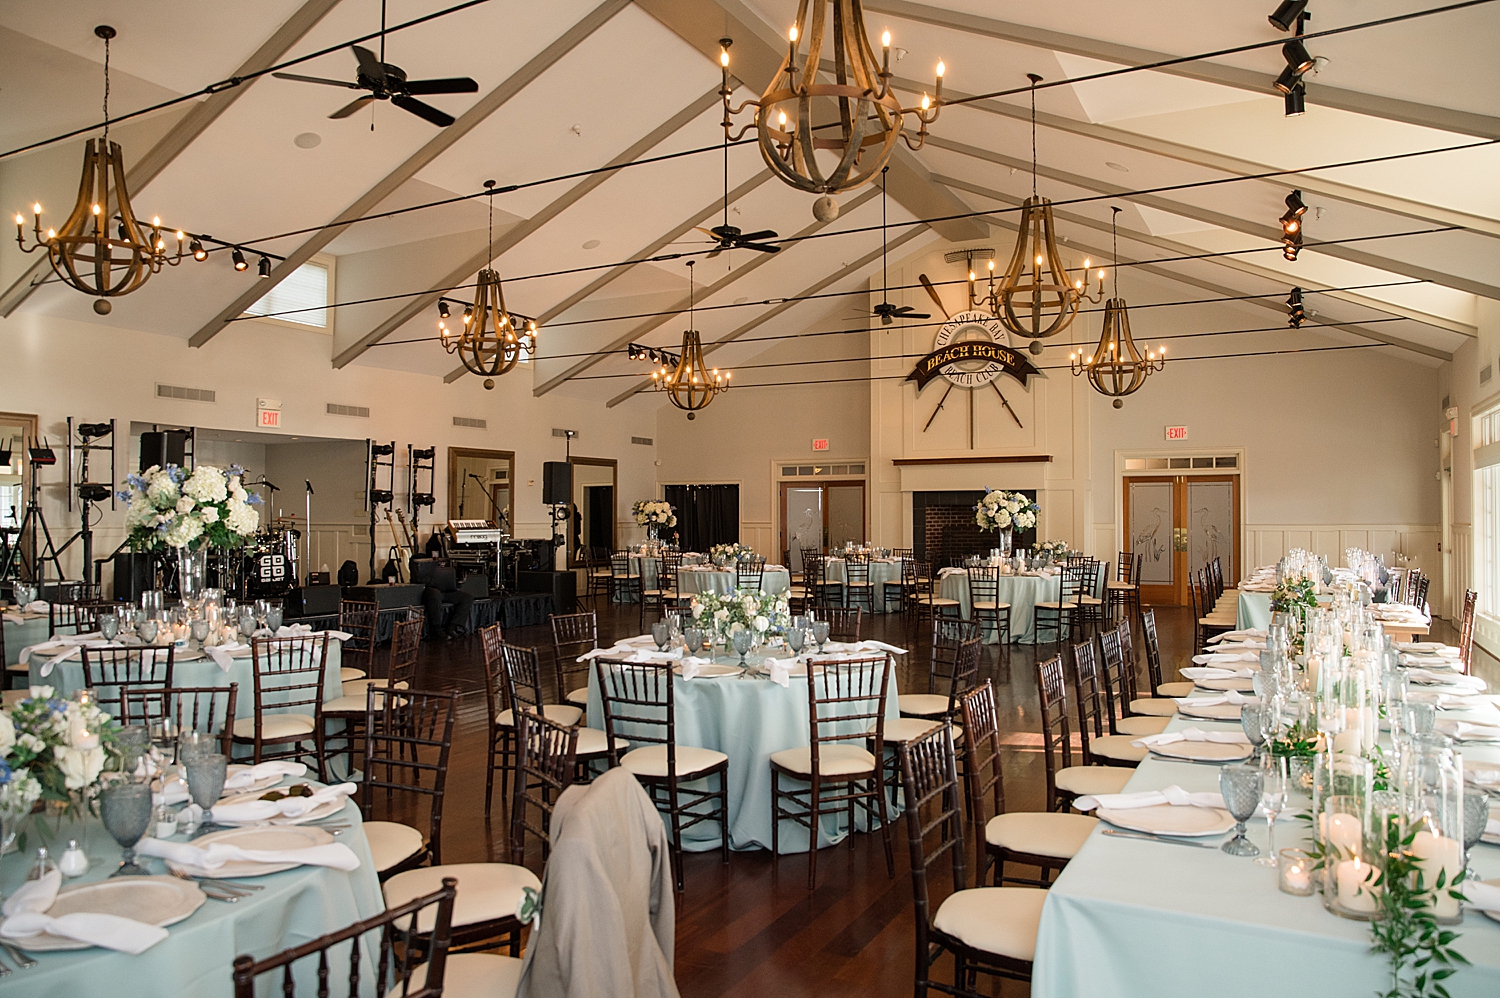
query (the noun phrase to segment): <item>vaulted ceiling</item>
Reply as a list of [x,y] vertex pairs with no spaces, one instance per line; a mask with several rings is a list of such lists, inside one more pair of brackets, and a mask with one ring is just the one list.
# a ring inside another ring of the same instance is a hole
[[[415,77],[473,76],[478,93],[429,98],[458,121],[442,130],[381,102],[342,121],[327,118],[349,98],[333,89],[265,77],[119,125],[138,213],[284,257],[272,281],[316,255],[335,265],[337,308],[329,361],[457,377],[456,364],[433,339],[437,296],[464,283],[489,259],[483,198],[332,228],[329,223],[475,193],[488,178],[520,188],[493,197],[496,257],[511,307],[544,320],[533,389],[623,402],[639,384],[639,367],[616,352],[630,341],[675,348],[687,302],[686,259],[646,259],[709,248],[695,228],[722,219],[726,165],[716,149],[598,174],[589,171],[719,144],[717,38],[731,34],[739,99],[756,96],[778,61],[794,0],[491,0],[388,36],[386,58]],[[1040,90],[1037,94],[1038,189],[1056,202],[1067,254],[1108,260],[1110,206],[1120,205],[1120,252],[1167,297],[1256,296],[1274,311],[1289,287],[1341,290],[1319,296],[1313,324],[1338,324],[1337,340],[1391,342],[1414,363],[1437,364],[1475,334],[1476,296],[1500,297],[1500,66],[1493,57],[1500,5],[1491,3],[1308,41],[1321,64],[1308,78],[1307,115],[1289,118],[1269,84],[1283,64],[1274,46]],[[217,7],[211,18],[189,0],[27,2],[0,7],[0,152],[98,121],[102,51],[92,26],[114,24],[112,111],[122,114],[372,32],[380,25],[376,0],[274,0]],[[1225,5],[1147,0],[1135,3],[865,0],[870,33],[893,32],[897,84],[913,102],[944,58],[948,98],[1020,89],[1029,71],[1053,81],[1282,38],[1265,20],[1273,2]],[[698,261],[695,278],[705,344],[730,340],[713,362],[732,365],[788,348],[754,340],[768,331],[858,325],[846,299],[781,300],[859,290],[879,275],[881,199],[872,187],[842,195],[838,220],[816,222],[808,196],[772,179],[752,144],[728,151],[729,222],[803,238],[771,256],[741,250]],[[1031,192],[1029,98],[1021,92],[945,108],[925,149],[897,154],[888,178],[893,260],[940,242],[1009,247],[1012,208]],[[0,315],[26,310],[163,333],[211,351],[220,337],[256,336],[258,323],[233,321],[269,284],[231,269],[225,255],[157,277],[103,318],[12,244],[0,252]],[[38,199],[61,210],[73,198],[82,137],[0,160],[0,193],[9,212]],[[1408,13],[1396,0],[1314,0],[1310,32]],[[1311,204],[1301,258],[1282,260],[1276,220],[1292,187]],[[355,59],[343,48],[297,66],[306,75],[352,79]],[[395,25],[453,5],[442,0],[388,0]],[[1269,178],[1263,174],[1456,146],[1471,148]]]

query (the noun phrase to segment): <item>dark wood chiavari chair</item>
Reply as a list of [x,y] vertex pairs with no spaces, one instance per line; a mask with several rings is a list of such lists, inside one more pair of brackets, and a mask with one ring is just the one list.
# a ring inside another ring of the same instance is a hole
[[958,599],[942,597],[939,580],[933,574],[930,562],[911,562],[917,594],[914,604],[916,611],[916,625],[920,633],[924,616],[935,620],[941,617],[960,618],[962,613],[962,604]]
[[[373,688],[366,691],[365,742],[360,797],[363,825],[378,877],[383,881],[406,870],[429,864],[441,864],[441,822],[458,694],[404,689],[380,691]],[[424,802],[427,806],[427,833],[409,824],[392,820],[374,820],[376,791],[382,791],[386,815],[420,814]]]
[[1072,724],[1068,709],[1067,684],[1062,658],[1058,655],[1036,664],[1047,793],[1046,799],[1049,810],[1062,811],[1067,809],[1075,797],[1090,794],[1119,792],[1131,778],[1133,772],[1123,768],[1083,765],[1073,766]]
[[1111,733],[1138,737],[1163,732],[1170,721],[1170,716],[1153,715],[1145,716],[1135,714],[1130,707],[1138,700],[1133,654],[1126,655],[1126,644],[1129,639],[1128,630],[1123,634],[1117,629],[1101,631],[1097,636],[1100,670],[1104,685],[1106,706]]
[[310,740],[319,780],[326,782],[325,732],[323,710],[328,636],[324,632],[294,637],[256,637],[251,639],[254,674],[252,716],[237,719],[233,726],[233,743],[251,746],[253,763],[282,758],[299,759],[310,755],[306,745]]
[[810,608],[815,619],[822,620],[829,623],[828,641],[855,643],[861,640],[860,636],[863,619],[863,608],[834,605],[817,604]]
[[[512,863],[524,866],[527,832],[540,839],[544,864],[550,849],[550,823],[556,800],[572,782],[577,765],[576,758],[579,728],[561,725],[543,716],[524,712],[518,715],[515,785],[511,808],[510,846]],[[538,816],[534,824],[531,816],[533,809]]]
[[1186,697],[1194,690],[1196,684],[1186,681],[1164,682],[1161,652],[1156,623],[1154,608],[1148,607],[1142,610],[1141,616],[1144,648],[1146,653],[1147,669],[1154,697],[1159,698]]
[[632,602],[640,599],[642,588],[642,573],[632,570],[630,553],[621,551],[612,554],[610,560],[611,572],[609,597],[611,602]]
[[844,560],[844,604],[851,606],[864,606],[870,613],[874,614],[874,589],[870,579],[870,562],[868,556],[860,553],[849,553]]
[[342,681],[356,680],[366,677],[373,666],[373,654],[378,641],[378,627],[379,609],[376,602],[341,599],[339,605],[338,630],[351,635],[341,643],[341,662],[340,677]]
[[136,688],[166,689],[172,685],[175,647],[170,646],[92,648],[84,647],[80,649],[85,687],[91,689],[101,709],[112,716],[121,716],[123,712],[123,695],[126,690]]
[[1460,659],[1465,674],[1471,674],[1472,664],[1472,654],[1478,593],[1471,589],[1466,591],[1463,603],[1459,641]]
[[1047,626],[1052,627],[1054,638],[1053,644],[1060,649],[1066,633],[1070,639],[1075,626],[1079,623],[1080,602],[1079,596],[1087,578],[1091,578],[1092,574],[1085,563],[1071,564],[1075,559],[1069,559],[1070,564],[1065,565],[1059,577],[1059,595],[1057,600],[1037,601],[1033,611],[1033,645],[1039,643],[1042,629]]
[[999,578],[999,568],[992,566],[978,566],[968,569],[971,604],[971,617],[983,627],[987,624],[995,629],[1003,652],[1008,655],[1011,638],[1011,605],[1000,601],[998,596]]
[[735,565],[736,585],[738,589],[758,593],[762,591],[766,560],[762,557],[752,556],[738,560]]
[[220,735],[220,752],[228,757],[231,753],[233,724],[238,703],[238,683],[232,683],[225,687],[127,687],[122,690],[122,724],[140,724],[148,726],[164,719],[171,719],[178,731],[198,731]]
[[[951,716],[953,707],[953,681],[957,673],[958,652],[965,642],[972,641],[977,645],[981,639],[981,630],[977,621],[955,618],[934,618],[931,633],[931,652],[925,693],[905,693],[898,696],[899,709],[903,716],[929,718]],[[937,692],[940,681],[948,682],[948,691],[944,693]]]
[[1096,764],[1120,767],[1134,767],[1149,754],[1146,749],[1132,745],[1133,736],[1115,734],[1112,725],[1105,722],[1110,718],[1093,641],[1084,641],[1072,645],[1074,664],[1075,698],[1078,717],[1082,761],[1086,766]]
[[577,663],[578,657],[598,647],[598,628],[596,611],[563,615],[553,614],[548,617],[553,639],[555,675],[558,695],[562,702],[586,709],[587,702],[587,677],[589,670],[587,663]]

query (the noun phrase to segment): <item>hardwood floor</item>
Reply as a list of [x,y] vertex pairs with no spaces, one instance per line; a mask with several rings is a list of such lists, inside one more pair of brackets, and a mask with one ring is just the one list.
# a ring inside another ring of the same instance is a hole
[[[717,852],[686,855],[686,892],[678,897],[676,974],[681,993],[688,998],[758,998],[762,996],[907,995],[912,989],[914,939],[912,890],[903,825],[896,835],[897,876],[888,879],[878,835],[856,834],[852,848],[845,844],[820,852],[818,888],[807,892],[805,858],[793,855],[774,862],[767,851],[737,852],[726,867]],[[477,636],[449,643],[430,641],[422,644],[418,687],[459,692],[460,704],[443,824],[443,862],[508,861],[507,817],[497,789],[493,818],[487,823],[483,814],[486,744],[483,660]],[[1002,737],[1007,748],[1005,789],[1010,810],[1042,810],[1045,795],[1033,663],[1052,654],[1051,646],[986,646],[980,676],[995,683]],[[913,649],[898,665],[901,690],[925,689],[928,646],[899,615],[867,616],[863,634]],[[1168,680],[1188,661],[1192,619],[1186,607],[1156,610]],[[633,606],[600,606],[600,643],[639,633],[638,610]],[[541,648],[550,673],[551,629],[545,626],[511,630],[507,641]],[[1004,982],[991,993],[1013,998],[1030,992],[1024,983]],[[934,908],[952,887],[941,880],[933,885]],[[1438,626],[1434,639],[1456,641],[1452,628]],[[540,850],[530,850],[527,865],[541,873]],[[952,967],[945,957],[938,974]],[[946,875],[946,862],[932,868]]]

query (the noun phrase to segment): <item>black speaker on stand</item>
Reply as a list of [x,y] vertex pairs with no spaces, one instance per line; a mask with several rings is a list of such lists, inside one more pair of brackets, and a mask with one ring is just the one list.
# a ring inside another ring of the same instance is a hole
[[543,503],[549,505],[570,504],[572,500],[572,484],[571,465],[566,462],[544,462],[543,471],[544,482]]

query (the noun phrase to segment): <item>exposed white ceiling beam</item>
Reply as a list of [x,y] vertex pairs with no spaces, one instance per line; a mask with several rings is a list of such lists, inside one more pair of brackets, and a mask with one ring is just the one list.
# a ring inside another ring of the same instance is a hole
[[[689,310],[690,298],[684,297],[672,305],[633,327],[625,333],[542,386],[548,391],[565,381],[572,378]],[[774,254],[762,254],[699,291],[696,297],[698,301],[705,301],[770,261]],[[799,240],[822,230],[832,223],[815,221],[794,234],[790,251],[795,252]],[[845,206],[845,211],[852,211],[880,194],[878,188],[872,188],[859,194]],[[542,394],[542,387],[535,394]]]
[[[1500,219],[1489,218],[1337,182],[1313,173],[1300,173],[1261,181],[1284,187],[1294,187],[1329,198],[1432,223],[1456,226],[1493,237],[1500,237]],[[1274,167],[1170,141],[1046,112],[1037,111],[1037,125],[1130,149],[1193,164],[1240,176],[1256,176],[1276,171]],[[1029,121],[1029,109],[997,100],[981,100],[963,106],[1020,121]],[[921,92],[926,85],[919,81],[895,76],[893,86],[914,93]],[[947,99],[960,100],[971,95],[945,88]]]
[[410,299],[393,314],[333,358],[333,367],[342,369],[370,347],[433,304],[447,291],[470,280],[477,271],[505,253],[605,182],[613,175],[613,168],[623,167],[644,155],[720,101],[716,86],[696,98],[681,110],[607,163],[598,171],[584,178],[528,218],[515,224],[499,237],[487,251],[480,252],[453,270],[427,292]]
[[474,104],[451,125],[438,130],[437,134],[399,166],[354,201],[326,227],[314,233],[274,268],[270,277],[248,288],[189,339],[190,346],[201,347],[274,287],[327,246],[355,220],[369,213],[409,180],[512,98],[626,6],[631,0],[606,0],[499,85]]
[[[732,64],[733,73],[755,90],[775,75],[784,53],[782,37],[767,26],[762,19],[739,0],[635,0],[638,5],[717,65],[722,37],[733,37]],[[918,218],[940,218],[966,215],[971,209],[950,190],[930,183],[916,158],[898,144],[886,178],[889,196]],[[982,219],[960,217],[934,223],[933,228],[949,240],[960,241],[986,238],[988,228]]]
[[[752,331],[759,326],[793,308],[804,300],[849,277],[882,256],[882,250],[875,249],[810,285],[798,293],[703,347],[703,354],[708,354]],[[890,240],[886,250],[894,250],[927,230],[928,226],[918,225]],[[607,403],[607,407],[612,407],[625,401],[637,393],[651,388],[655,381],[646,379],[632,388],[614,397]]]
[[[1129,189],[1038,164],[1038,174],[1081,189],[1093,191],[1273,242],[1279,242],[1280,230],[1252,224],[1227,215],[1154,195],[1131,193]],[[1477,331],[1472,325],[1353,292],[1336,292],[1337,296],[1356,303],[1468,336],[1477,336]],[[1358,253],[1364,259],[1354,260],[1350,253],[1329,252],[1348,248],[1337,246],[1308,246],[1305,252],[1326,252],[1330,255],[1405,276],[1455,286],[1458,280],[1449,275],[1366,253]],[[937,147],[1003,166],[1023,170],[1030,168],[1030,162],[957,142],[929,137],[929,141]],[[1281,281],[1288,279],[1275,271],[1229,257],[1220,257],[1216,261]],[[1466,286],[1463,290],[1500,298],[1500,288],[1464,281],[1485,289],[1481,292]],[[1204,252],[1201,248],[1173,242],[1169,244],[1172,252],[1191,254]],[[1019,199],[996,193],[996,198],[1017,205]],[[956,181],[952,186],[969,190],[970,185]]]
[[[127,190],[139,193],[257,81],[258,77],[242,84],[218,91],[195,105],[126,173]],[[337,4],[340,0],[306,0],[231,76],[242,77],[262,71],[272,66]],[[47,257],[43,256],[32,264],[0,297],[0,317],[7,317],[40,285],[51,270]]]
[[[723,208],[724,198],[717,198],[680,224],[631,256],[628,261],[611,268],[593,281],[540,314],[537,318],[538,326],[545,328],[546,324],[600,291],[606,286],[630,271],[634,265],[652,256],[711,217]],[[733,204],[773,177],[769,170],[762,171],[729,192],[729,203]],[[577,372],[570,371],[555,377],[534,388],[534,396],[539,397],[549,392]],[[460,366],[444,377],[445,383],[451,383],[467,373],[467,368]],[[590,359],[584,362],[584,368],[596,361]]]
[[[1133,261],[1130,268],[1270,310],[1284,317],[1287,312],[1281,302],[1263,297],[1245,298],[1243,290],[1204,280],[1165,265]],[[1439,348],[1405,340],[1357,324],[1335,323],[1309,315],[1307,322],[1334,325],[1345,332],[1443,360],[1452,360],[1452,354]],[[958,185],[973,194],[1010,204],[1019,203],[1013,196],[949,177],[936,177],[940,182]],[[1286,283],[1286,277],[1273,271],[1258,272],[1248,267],[1235,266],[1232,258],[1217,257],[1204,261],[1226,267],[1279,283]],[[1179,246],[1159,237],[1128,230],[1123,234],[1129,239],[1178,251],[1198,252],[1195,248]],[[1103,232],[1110,229],[1105,223],[1087,217],[1059,211],[1055,217]],[[1107,250],[1073,239],[1070,245],[1100,257],[1110,256]],[[1017,227],[1012,217],[1002,215],[992,218],[993,223],[1014,231]],[[1306,287],[1315,288],[1310,282]]]
[[[1172,54],[988,18],[979,15],[941,9],[907,0],[866,0],[865,9],[949,29],[1057,52],[1062,52],[1126,66],[1147,65],[1178,57]],[[1444,107],[1429,105],[1315,83],[1309,90],[1309,100],[1319,106],[1485,138],[1500,138],[1500,118]],[[1271,84],[1281,65],[1271,66],[1264,72],[1207,61],[1193,61],[1166,66],[1154,71],[1265,94],[1274,94]]]

